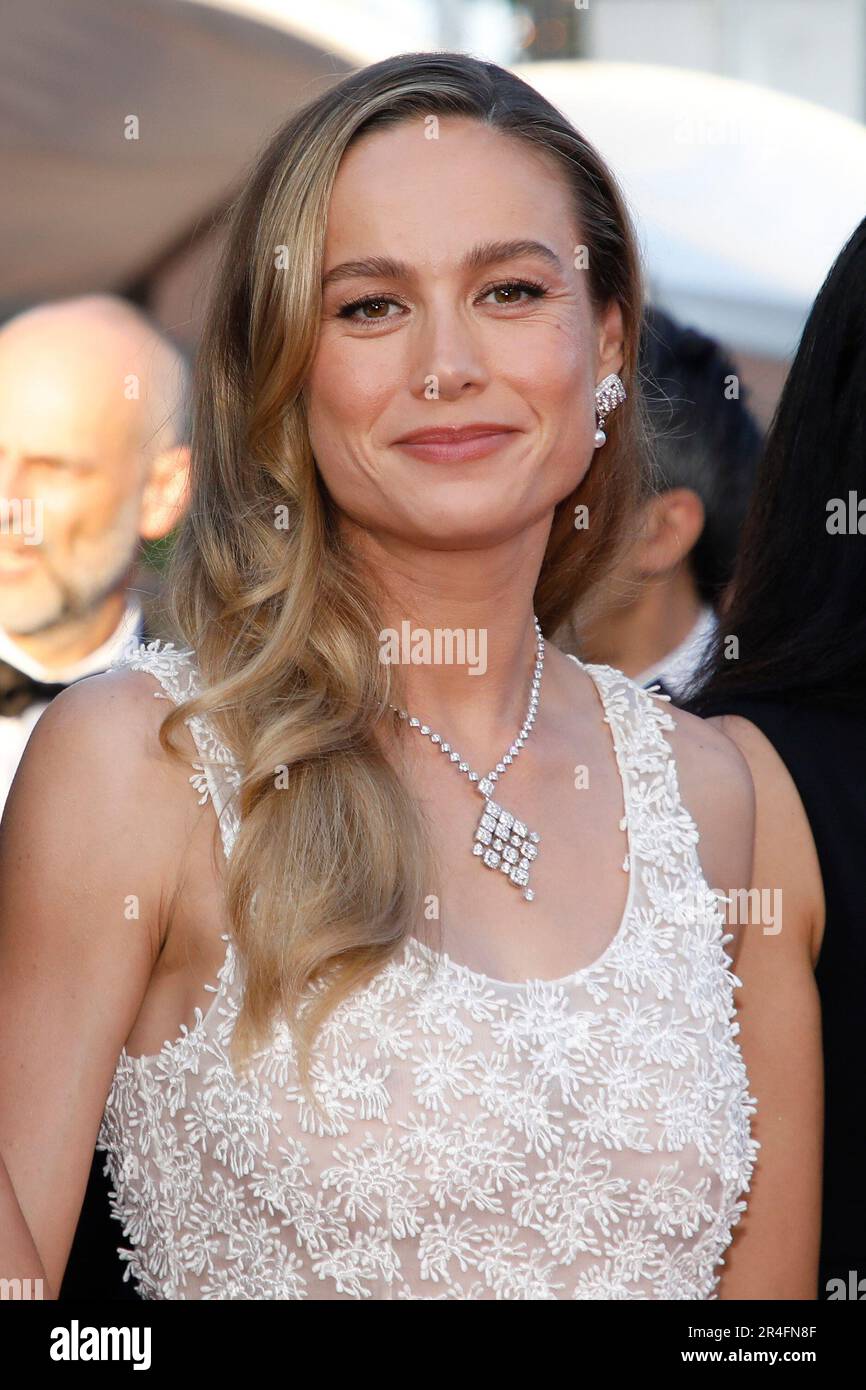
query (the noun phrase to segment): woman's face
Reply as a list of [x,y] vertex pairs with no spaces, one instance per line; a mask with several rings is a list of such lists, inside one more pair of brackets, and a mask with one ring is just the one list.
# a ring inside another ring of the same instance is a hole
[[[305,388],[313,453],[330,494],[344,514],[367,532],[437,549],[475,548],[503,542],[548,515],[582,480],[594,455],[594,388],[602,376],[621,367],[622,318],[616,306],[595,317],[568,186],[550,157],[470,119],[440,118],[437,139],[426,138],[424,122],[414,121],[363,136],[344,156],[335,182],[326,229],[322,324],[314,362]],[[480,425],[499,427],[499,432],[449,455],[441,446],[400,443],[410,433]],[[376,267],[358,263],[387,259],[395,265]]]

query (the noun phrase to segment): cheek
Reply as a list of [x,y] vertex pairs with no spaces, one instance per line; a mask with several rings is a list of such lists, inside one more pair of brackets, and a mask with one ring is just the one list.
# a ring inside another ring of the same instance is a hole
[[507,358],[499,364],[505,377],[521,381],[529,398],[533,396],[550,404],[572,402],[577,405],[591,398],[594,385],[595,356],[593,339],[588,327],[575,308],[567,313],[526,325],[527,330],[517,342],[508,344]]
[[395,385],[400,379],[399,370],[381,344],[367,346],[366,352],[358,352],[358,343],[345,341],[341,344],[325,345],[320,349],[308,377],[305,395],[310,442],[318,469],[336,500],[348,502],[362,484],[364,475],[376,470],[376,426],[393,396]]
[[332,408],[339,406],[345,415],[354,414],[369,400],[384,395],[398,382],[405,381],[407,344],[407,335],[395,332],[379,337],[372,331],[369,342],[358,336],[341,335],[337,331],[331,338],[326,330],[323,335],[308,378],[310,389]]
[[360,355],[347,351],[344,345],[326,345],[319,350],[308,378],[306,391],[308,419],[314,450],[318,439],[320,447],[331,443],[336,437],[362,431],[374,408],[372,402],[376,387],[381,390],[382,377]]
[[85,488],[69,476],[46,481],[34,490],[34,495],[43,511],[45,540],[54,545],[63,544],[71,534],[88,524],[87,508],[88,500]]
[[100,540],[118,522],[123,523],[123,512],[128,503],[128,495],[108,478],[92,479],[69,487],[62,506],[54,512],[55,525],[54,532],[56,540],[72,543],[80,540],[89,542]]
[[595,454],[594,437],[596,422],[594,403],[595,374],[591,346],[579,331],[568,331],[557,326],[556,330],[539,336],[532,349],[521,357],[519,383],[512,372],[512,380],[533,411],[540,426],[541,442],[535,485],[545,505],[555,506],[581,484],[591,466]]
[[576,445],[591,441],[596,425],[594,401],[594,364],[587,346],[572,335],[559,331],[541,337],[523,353],[517,366],[512,365],[509,374],[516,388],[534,410],[552,444],[560,443],[571,456]]

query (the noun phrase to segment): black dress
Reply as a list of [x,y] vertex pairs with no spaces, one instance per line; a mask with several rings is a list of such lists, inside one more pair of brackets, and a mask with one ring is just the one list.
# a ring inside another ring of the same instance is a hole
[[866,912],[863,871],[866,860],[866,715],[804,707],[770,700],[723,698],[700,711],[703,716],[735,714],[748,719],[767,737],[785,764],[797,788],[811,828],[820,865],[826,902],[825,930],[815,975],[822,1007],[825,1095],[825,1134],[822,1230],[818,1298],[827,1298],[827,1281],[841,1278],[848,1288],[850,1271],[857,1271],[857,1279],[866,1275],[866,1091],[864,1080],[863,1020],[866,1009]]

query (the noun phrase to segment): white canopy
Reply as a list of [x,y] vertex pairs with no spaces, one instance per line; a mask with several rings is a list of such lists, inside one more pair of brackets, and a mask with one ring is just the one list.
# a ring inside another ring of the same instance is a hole
[[681,69],[629,64],[556,62],[525,65],[515,70],[564,112],[606,158],[617,175],[638,225],[655,300],[737,348],[784,357],[795,348],[807,312],[837,253],[866,213],[866,130],[861,124],[808,102],[744,82]]

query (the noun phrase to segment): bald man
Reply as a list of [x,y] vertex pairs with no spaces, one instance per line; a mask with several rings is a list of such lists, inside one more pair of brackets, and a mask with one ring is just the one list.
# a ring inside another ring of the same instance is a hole
[[142,602],[130,588],[140,557],[140,541],[164,538],[179,520],[186,496],[189,452],[185,442],[188,370],[182,354],[133,306],[113,296],[93,295],[35,306],[0,327],[0,811],[33,726],[58,688],[104,669],[128,644],[144,636]]

